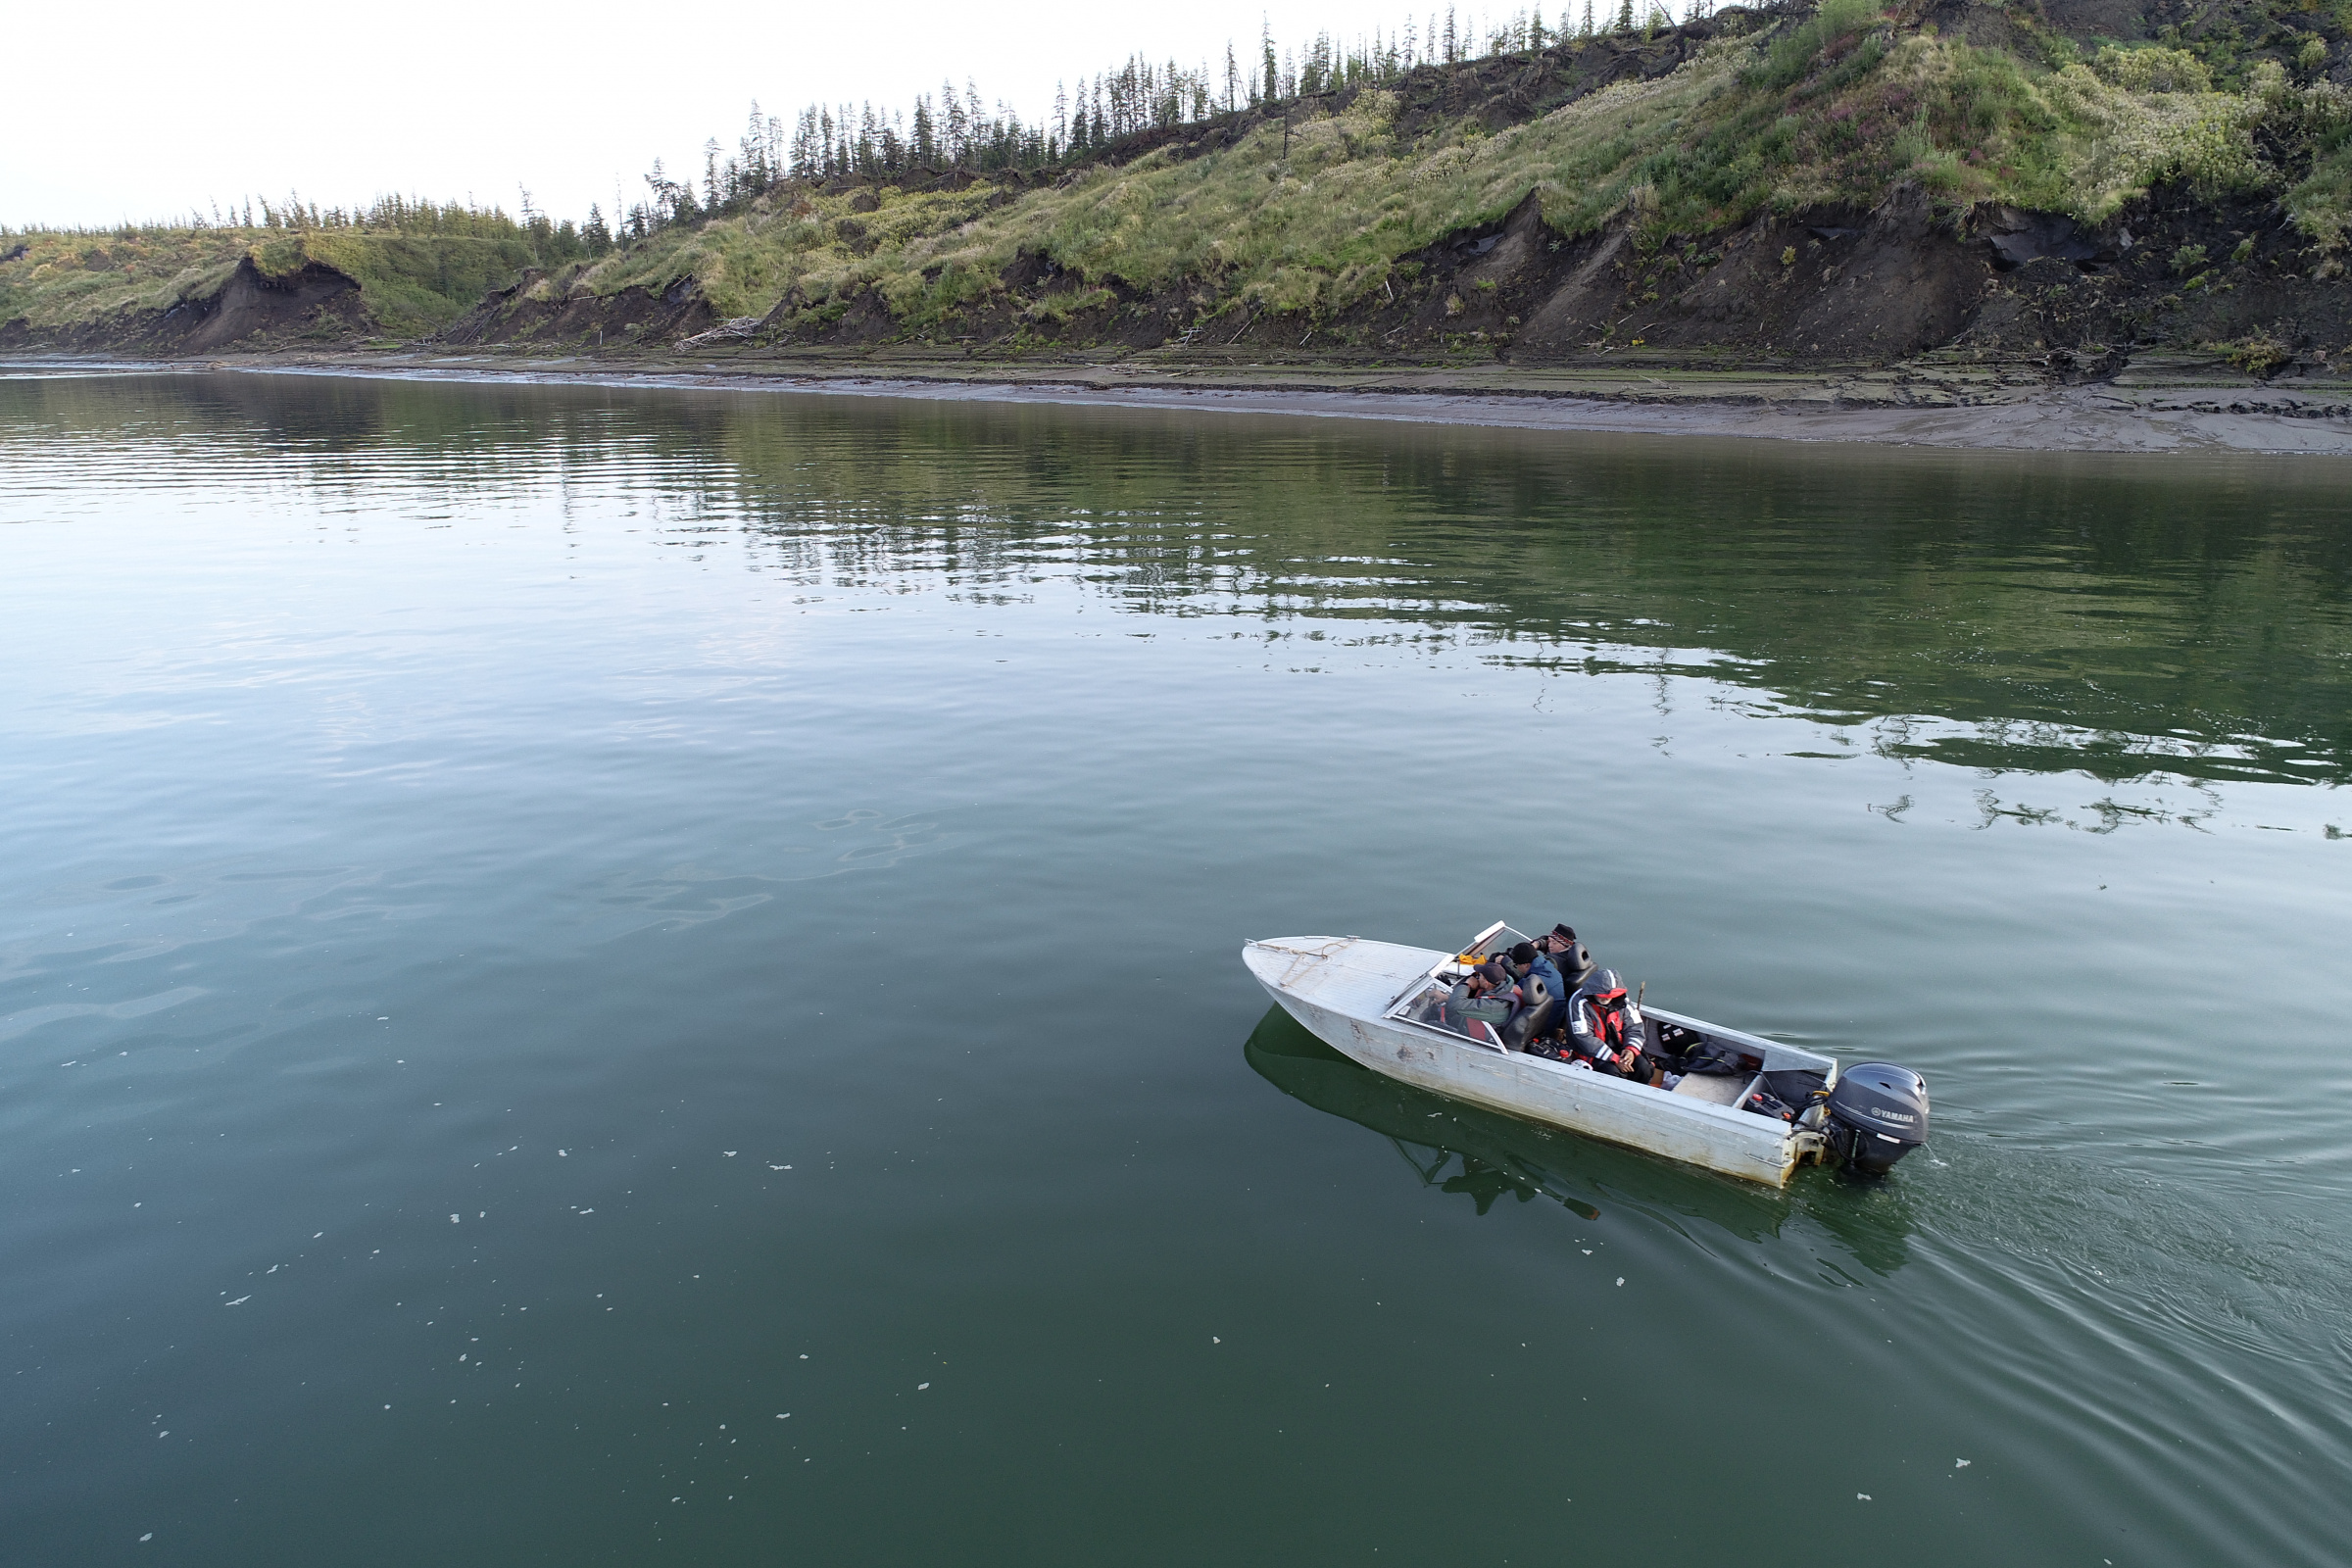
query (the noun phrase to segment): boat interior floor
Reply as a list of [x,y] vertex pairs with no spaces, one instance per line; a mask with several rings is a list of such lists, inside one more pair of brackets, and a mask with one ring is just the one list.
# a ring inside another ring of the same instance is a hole
[[1752,1079],[1751,1074],[1714,1075],[1695,1072],[1683,1076],[1672,1093],[1727,1107],[1739,1104]]

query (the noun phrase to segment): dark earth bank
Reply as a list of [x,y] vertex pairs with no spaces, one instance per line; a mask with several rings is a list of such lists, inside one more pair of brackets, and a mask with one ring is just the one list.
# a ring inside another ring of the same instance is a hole
[[[1213,307],[1206,290],[1194,284],[1148,292],[1084,279],[1032,254],[1005,271],[1003,292],[951,336],[906,334],[873,294],[814,331],[784,326],[800,306],[789,296],[761,320],[720,323],[688,278],[659,296],[642,289],[551,301],[522,298],[531,278],[492,296],[437,341],[575,352],[637,343],[661,349],[745,344],[848,348],[917,342],[984,351],[1237,350],[1340,364],[1497,361],[1562,367],[1632,349],[1680,351],[1687,362],[1888,365],[1941,349],[2039,363],[2068,380],[2111,374],[2134,349],[2216,344],[2250,374],[2328,367],[2352,345],[2352,287],[2298,274],[2302,241],[2272,203],[2214,204],[2178,191],[2158,191],[2093,231],[2062,216],[1992,207],[1940,219],[1918,188],[1904,185],[1874,211],[1819,210],[1760,219],[1734,231],[1642,249],[1629,220],[1566,241],[1544,227],[1532,195],[1499,223],[1447,236],[1405,261],[1406,281],[1329,319]],[[1027,312],[1039,299],[1105,287],[1109,301],[1048,324]]]

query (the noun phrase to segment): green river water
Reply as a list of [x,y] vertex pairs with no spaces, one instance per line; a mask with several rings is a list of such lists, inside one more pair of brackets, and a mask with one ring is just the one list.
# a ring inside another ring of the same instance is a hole
[[[19,369],[0,376],[0,1528],[18,1564],[1811,1564],[2325,1565],[2352,1556],[2352,470],[2332,460],[1971,454],[749,392]],[[1935,1137],[1884,1182],[1811,1169],[1777,1193],[1455,1106],[1355,1068],[1270,1009],[1238,957],[1245,938],[1334,932],[1442,947],[1494,920],[1568,922],[1657,1004],[1928,1077]]]

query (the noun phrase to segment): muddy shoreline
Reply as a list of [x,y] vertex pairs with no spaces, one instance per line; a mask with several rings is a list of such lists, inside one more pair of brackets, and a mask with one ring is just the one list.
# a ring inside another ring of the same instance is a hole
[[232,371],[432,380],[791,393],[1268,415],[1544,430],[1863,443],[1994,451],[2222,452],[2352,455],[2352,375],[2261,382],[2196,355],[2141,361],[2111,381],[2059,385],[2024,367],[1914,366],[1852,372],[1687,369],[1668,364],[1544,370],[1502,367],[1351,369],[1297,364],[1208,365],[1176,361],[1024,364],[869,356],[825,361],[803,356],[597,359],[409,352],[271,353],[201,360],[42,355],[0,360],[0,374]]

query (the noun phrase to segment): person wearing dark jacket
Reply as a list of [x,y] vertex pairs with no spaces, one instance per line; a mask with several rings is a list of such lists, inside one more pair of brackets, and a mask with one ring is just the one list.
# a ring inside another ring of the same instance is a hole
[[1566,998],[1583,985],[1592,972],[1593,960],[1589,951],[1579,942],[1574,929],[1560,922],[1535,945],[1554,962],[1566,988],[1559,994]]
[[1521,1005],[1503,1029],[1505,1048],[1522,1051],[1562,1026],[1568,992],[1553,961],[1533,943],[1521,942],[1508,951],[1507,961],[1521,991]]
[[1446,1026],[1474,1039],[1497,1045],[1502,1044],[1502,1031],[1520,1003],[1520,991],[1501,964],[1490,960],[1480,964],[1451,990],[1443,1006],[1442,1019]]
[[1592,1070],[1658,1087],[1663,1085],[1660,1072],[1644,1054],[1637,1016],[1627,1001],[1627,992],[1613,970],[1599,970],[1580,988],[1570,1003],[1569,1047],[1575,1056],[1588,1062]]
[[1508,952],[1512,967],[1518,974],[1523,985],[1530,974],[1543,981],[1549,999],[1564,1003],[1569,993],[1560,971],[1549,955],[1533,943],[1521,942]]

